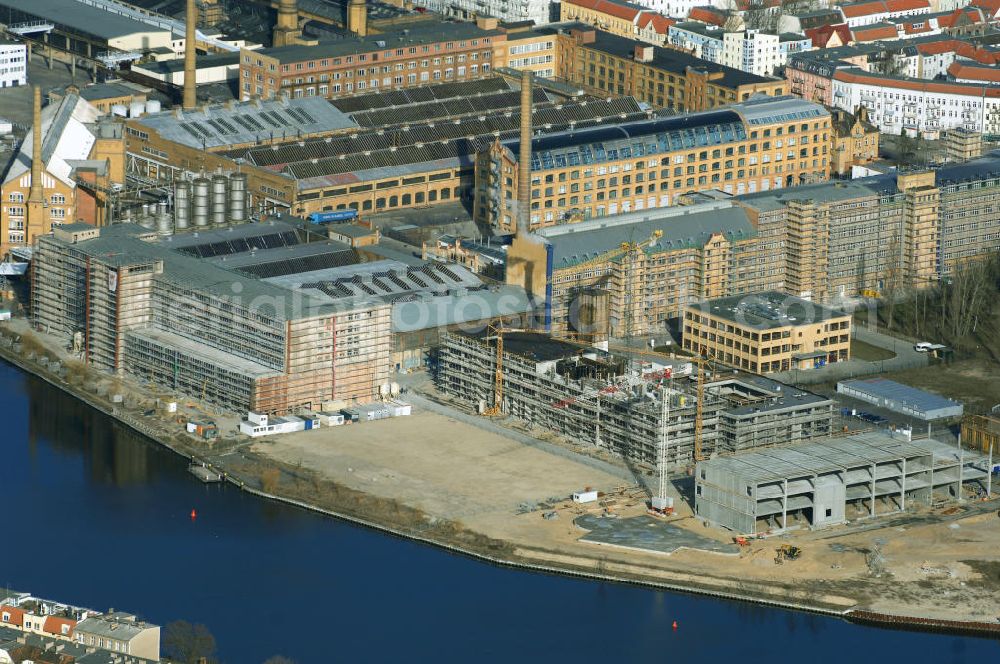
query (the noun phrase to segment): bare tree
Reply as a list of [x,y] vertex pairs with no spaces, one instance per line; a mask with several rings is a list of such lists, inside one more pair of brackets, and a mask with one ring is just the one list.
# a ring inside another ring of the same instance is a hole
[[202,657],[208,662],[215,662],[216,643],[215,638],[203,624],[192,624],[183,620],[178,620],[167,624],[163,630],[162,647],[167,657],[185,664],[197,664]]

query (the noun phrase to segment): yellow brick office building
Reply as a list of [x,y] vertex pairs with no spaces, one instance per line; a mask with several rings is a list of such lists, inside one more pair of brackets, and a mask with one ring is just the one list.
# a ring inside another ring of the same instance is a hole
[[539,30],[553,30],[559,34],[561,47],[558,76],[566,81],[596,94],[631,95],[654,106],[668,108],[681,112],[701,111],[748,99],[755,93],[778,96],[788,93],[787,81],[759,76],[697,58],[683,51],[652,46],[637,40],[610,34],[582,24],[563,24]]
[[[673,205],[680,196],[711,189],[738,195],[828,180],[829,174],[830,114],[822,105],[791,97],[761,97],[726,108],[681,116],[659,118],[555,134],[532,140],[530,225],[532,229],[591,218]],[[498,140],[477,156],[474,216],[478,222],[506,232],[513,230],[516,220],[519,142]]]
[[682,340],[684,350],[756,373],[767,373],[797,369],[805,369],[850,359],[851,315],[783,293],[771,291],[751,295],[739,295],[687,305],[683,317]]

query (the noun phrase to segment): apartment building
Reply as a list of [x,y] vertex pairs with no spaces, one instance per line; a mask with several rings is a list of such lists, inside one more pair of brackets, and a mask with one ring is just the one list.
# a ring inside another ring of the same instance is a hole
[[789,55],[812,49],[812,42],[807,36],[788,33],[770,34],[757,30],[730,32],[718,27],[695,22],[685,22],[670,27],[669,42],[678,48],[689,51],[695,56],[749,73],[761,76],[773,76],[776,70],[785,64]]
[[[714,189],[735,195],[793,186],[805,182],[821,182],[829,178],[831,129],[829,111],[816,104],[791,97],[759,97],[723,109],[623,123],[613,128],[603,127],[552,134],[532,141],[531,229],[580,220],[673,205],[683,195]],[[495,141],[477,156],[474,216],[478,222],[509,232],[515,227],[519,141]]]
[[7,40],[0,40],[0,88],[15,87],[25,85],[27,81],[27,69],[26,44]]
[[744,72],[699,58],[672,48],[650,46],[636,40],[617,36],[578,24],[563,24],[549,28],[559,33],[563,50],[559,63],[559,76],[568,82],[598,94],[631,95],[654,106],[689,112],[705,110],[747,99],[756,92],[779,97],[788,89],[785,80],[764,77]]
[[506,65],[506,61],[495,62],[495,50],[503,54],[507,34],[495,29],[485,29],[470,23],[436,23],[416,26],[400,31],[324,42],[314,45],[294,45],[258,50],[240,49],[240,96],[244,101],[252,98],[273,99],[285,93],[293,98],[317,96],[331,99],[374,91],[410,88],[443,82],[468,81],[490,76],[494,67]]
[[159,661],[160,649],[160,627],[140,620],[134,615],[119,611],[101,615],[89,617],[76,624],[72,638],[79,644],[126,655],[144,658],[155,662]]
[[878,23],[895,18],[917,16],[931,13],[931,6],[929,0],[861,0],[857,2],[843,3],[838,5],[848,26],[852,28]]
[[747,30],[740,32],[728,32],[723,35],[723,43],[721,53],[721,64],[729,67],[760,76],[773,76],[776,69],[782,65],[779,35],[768,34],[759,30]]
[[780,292],[767,292],[721,298],[688,305],[683,314],[682,343],[684,350],[749,371],[763,374],[796,369],[807,369],[850,359],[851,314],[839,311]]
[[867,108],[862,106],[857,108],[853,114],[841,109],[835,109],[832,113],[832,126],[833,144],[831,154],[831,174],[841,176],[849,176],[854,166],[861,166],[879,159],[879,150],[880,134],[878,128],[869,121]]
[[670,28],[676,21],[659,12],[658,6],[665,5],[669,7],[672,2],[658,2],[642,4],[629,3],[622,0],[566,0],[557,4],[560,8],[560,22],[580,22],[617,36],[629,38],[637,38],[643,42],[661,46],[667,42]]
[[1000,87],[982,84],[934,81],[888,76],[853,68],[835,70],[832,79],[833,92],[832,101],[836,107],[849,111],[863,104],[869,109],[871,122],[879,127],[882,133],[920,135],[935,140],[946,130],[960,127],[983,134],[1000,135]]

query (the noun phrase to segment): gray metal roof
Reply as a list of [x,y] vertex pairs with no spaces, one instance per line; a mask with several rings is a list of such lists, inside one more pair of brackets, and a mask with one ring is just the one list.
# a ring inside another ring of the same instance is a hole
[[691,306],[705,313],[737,323],[743,326],[759,329],[769,329],[817,323],[837,317],[850,315],[785,293],[770,291],[755,294],[733,296],[706,301]]
[[756,235],[756,230],[748,219],[745,211],[726,201],[691,206],[658,208],[605,218],[598,218],[576,224],[567,224],[540,229],[536,234],[553,246],[553,267],[558,270],[589,260],[618,247],[623,240],[642,241],[651,237],[655,230],[662,231],[662,237],[654,244],[646,248],[647,254],[703,245],[713,233],[722,233],[732,240],[747,239]]
[[410,28],[376,34],[363,37],[355,37],[330,41],[321,41],[315,45],[295,45],[263,49],[256,52],[276,59],[283,63],[360,54],[453,40],[469,40],[503,34],[498,30],[484,30],[471,23],[443,22],[416,24]]
[[950,399],[884,378],[840,380],[838,386],[842,385],[851,389],[862,392],[877,398],[892,400],[898,403],[907,405],[926,413],[934,410],[951,408],[960,404]]
[[290,290],[222,268],[211,262],[185,255],[159,243],[139,239],[134,224],[117,224],[102,228],[98,238],[77,242],[73,247],[96,261],[113,267],[153,264],[162,260],[164,272],[156,277],[182,288],[202,293],[238,306],[252,306],[260,316],[277,320],[294,320],[346,311],[372,304],[373,298],[345,298],[334,301],[321,300],[296,294]]
[[346,115],[320,97],[304,97],[295,99],[257,100],[229,105],[218,105],[196,110],[172,110],[148,115],[136,120],[137,124],[155,131],[166,139],[198,149],[259,142],[270,137],[294,137],[357,128],[357,124]]
[[25,13],[77,32],[84,32],[105,41],[138,33],[170,32],[164,29],[145,24],[138,21],[89,6],[75,0],[0,0],[0,9],[7,8]]

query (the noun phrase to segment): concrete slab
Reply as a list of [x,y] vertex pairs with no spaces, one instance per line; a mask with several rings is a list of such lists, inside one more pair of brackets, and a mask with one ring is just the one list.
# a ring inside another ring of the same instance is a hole
[[584,515],[574,520],[575,525],[590,532],[579,540],[583,542],[656,552],[670,555],[682,548],[695,549],[722,554],[739,555],[738,545],[722,543],[646,515],[630,518],[603,517],[595,515]]

